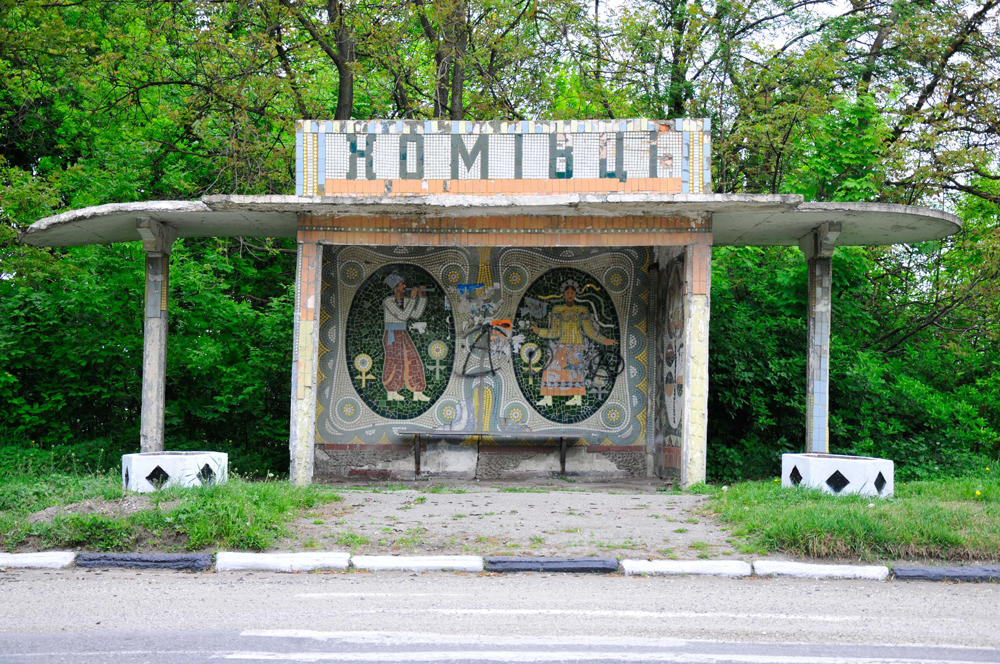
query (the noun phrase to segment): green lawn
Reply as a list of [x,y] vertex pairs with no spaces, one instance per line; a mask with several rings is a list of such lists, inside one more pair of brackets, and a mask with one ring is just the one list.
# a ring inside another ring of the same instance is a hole
[[[172,488],[153,494],[151,508],[120,519],[98,514],[64,514],[49,522],[28,523],[29,515],[51,506],[66,505],[92,499],[118,500],[124,497],[119,474],[82,474],[51,472],[46,474],[12,473],[0,475],[0,550],[14,551],[23,546],[33,549],[80,548],[100,551],[232,549],[237,550],[264,550],[286,533],[285,524],[303,511],[321,503],[339,501],[342,497],[330,488],[321,486],[297,487],[283,481],[251,482],[231,475],[229,482],[216,486],[186,489]],[[165,502],[175,503],[168,509],[155,509],[156,505]]]
[[896,484],[896,494],[890,499],[875,499],[852,496],[832,496],[808,489],[784,489],[775,481],[737,483],[724,490],[716,487],[708,507],[722,521],[731,524],[733,536],[746,538],[745,552],[769,553],[777,551],[812,557],[832,557],[887,561],[921,559],[948,561],[1000,561],[1000,473],[993,469],[983,469],[979,476]]

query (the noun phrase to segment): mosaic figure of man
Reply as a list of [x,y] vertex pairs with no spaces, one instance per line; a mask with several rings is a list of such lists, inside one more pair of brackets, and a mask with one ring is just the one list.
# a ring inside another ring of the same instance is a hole
[[431,399],[424,394],[426,383],[423,363],[407,329],[407,321],[418,320],[422,315],[428,303],[424,287],[414,287],[407,297],[405,279],[396,273],[391,273],[383,282],[392,289],[392,294],[383,300],[385,331],[383,337],[385,356],[382,380],[389,401],[404,401],[405,397],[399,393],[404,387],[412,392],[412,400],[425,402]]
[[562,285],[564,304],[553,307],[549,328],[541,330],[537,324],[532,325],[533,331],[543,337],[554,340],[554,353],[542,372],[541,397],[536,406],[553,406],[553,396],[571,397],[566,405],[582,405],[582,399],[586,394],[586,376],[584,335],[596,342],[606,345],[615,345],[617,341],[605,337],[597,330],[586,307],[575,303],[580,287],[576,280],[567,280]]

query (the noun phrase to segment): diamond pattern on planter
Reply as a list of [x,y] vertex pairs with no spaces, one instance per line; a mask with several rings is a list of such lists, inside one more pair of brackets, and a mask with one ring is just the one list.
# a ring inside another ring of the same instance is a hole
[[881,494],[887,482],[882,473],[879,472],[874,482],[877,492]]
[[164,471],[160,466],[156,466],[146,478],[147,481],[157,489],[160,489],[170,478],[169,474]]
[[789,474],[789,478],[793,485],[797,486],[801,484],[803,478],[796,465]]
[[840,471],[836,471],[826,480],[826,484],[836,493],[840,493],[850,482]]
[[206,463],[200,470],[198,474],[198,477],[204,487],[215,482],[215,474],[211,467]]

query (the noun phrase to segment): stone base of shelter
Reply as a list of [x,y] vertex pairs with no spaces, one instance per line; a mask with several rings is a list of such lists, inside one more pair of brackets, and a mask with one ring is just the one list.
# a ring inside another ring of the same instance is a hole
[[649,457],[641,447],[629,450],[614,448],[598,452],[598,447],[578,446],[567,449],[564,472],[558,448],[536,446],[460,445],[430,443],[421,451],[421,472],[417,474],[412,446],[386,446],[382,449],[331,449],[339,446],[317,446],[315,450],[313,480],[319,482],[350,479],[393,480],[433,479],[498,480],[568,477],[598,482],[651,476],[652,472]]

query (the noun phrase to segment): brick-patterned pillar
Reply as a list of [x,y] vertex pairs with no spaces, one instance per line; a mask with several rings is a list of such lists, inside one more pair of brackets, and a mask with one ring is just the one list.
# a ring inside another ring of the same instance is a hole
[[684,364],[686,368],[684,396],[684,420],[682,437],[680,479],[682,488],[706,481],[706,469],[708,408],[708,352],[711,276],[711,243],[688,245],[685,250]]
[[142,239],[145,252],[145,310],[143,332],[144,345],[140,423],[140,452],[159,452],[164,450],[165,388],[170,252],[177,233],[174,229],[149,218],[140,218],[136,220],[136,229]]
[[808,327],[807,358],[806,453],[829,453],[829,368],[832,303],[832,254],[841,229],[840,221],[823,224],[800,241],[800,246],[807,260],[808,278],[807,317]]
[[322,259],[322,245],[315,242],[304,242],[300,234],[298,246],[295,293],[295,308],[291,396],[290,453],[290,480],[297,485],[307,485],[312,481],[315,429],[316,388],[318,353],[319,300],[321,289]]

